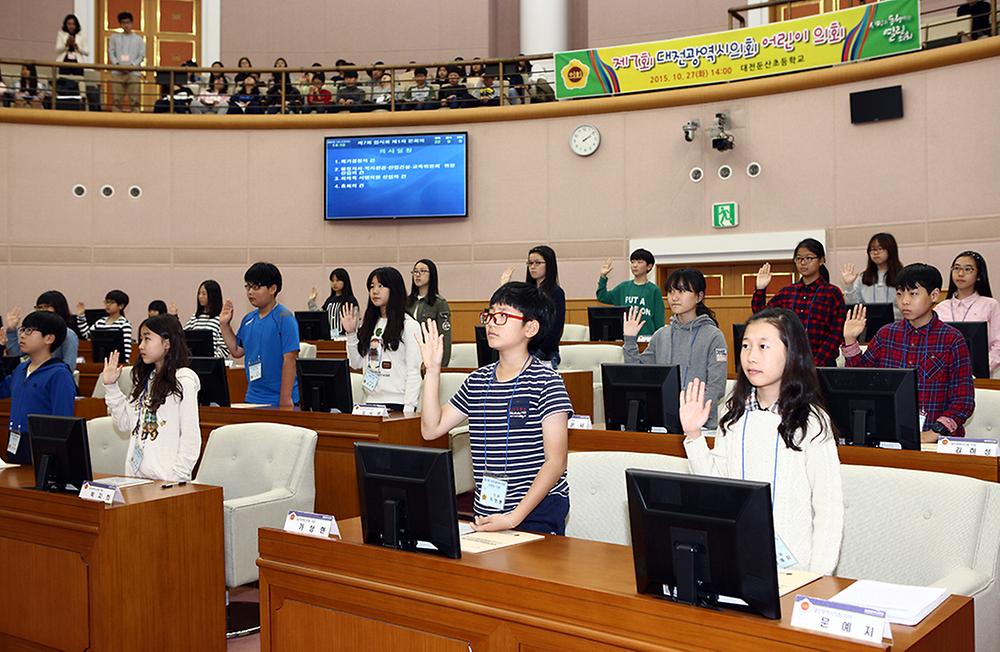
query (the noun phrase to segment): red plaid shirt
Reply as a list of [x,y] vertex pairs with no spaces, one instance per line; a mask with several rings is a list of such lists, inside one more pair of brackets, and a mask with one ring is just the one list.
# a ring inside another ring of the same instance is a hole
[[789,309],[799,317],[806,329],[812,352],[815,366],[834,367],[839,354],[839,348],[843,341],[843,326],[846,315],[846,308],[841,289],[830,284],[821,277],[809,284],[797,283],[782,288],[770,301],[766,303],[766,290],[755,290],[752,300],[752,309],[755,314],[767,307],[777,307]]
[[964,339],[959,331],[941,321],[937,314],[932,312],[931,322],[917,329],[904,319],[882,327],[869,344],[865,353],[858,355],[860,348],[856,344],[844,347],[847,367],[917,368],[919,410],[926,415],[921,428],[926,431],[933,422],[941,421],[954,436],[964,436],[964,423],[972,414],[975,406],[973,376],[970,354]]

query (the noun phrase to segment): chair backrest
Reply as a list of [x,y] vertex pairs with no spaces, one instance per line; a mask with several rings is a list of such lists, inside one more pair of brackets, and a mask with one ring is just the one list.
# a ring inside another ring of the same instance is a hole
[[444,404],[449,401],[469,375],[468,373],[460,372],[445,372],[440,374],[439,397],[439,403]]
[[563,332],[561,337],[561,341],[568,342],[580,342],[589,341],[589,326],[580,324],[570,323],[565,323]]
[[198,483],[223,486],[225,501],[245,497],[276,489],[285,488],[308,499],[311,505],[315,495],[314,465],[313,461],[317,438],[316,431],[290,425],[274,423],[247,423],[221,426],[212,431],[204,451],[196,479]]
[[114,426],[113,420],[110,416],[88,419],[87,426],[88,443],[93,473],[102,473],[116,475],[121,475],[125,470],[130,434],[119,432]]
[[478,359],[475,343],[462,342],[452,344],[450,360],[447,366],[458,368],[478,368]]
[[[123,394],[129,396],[133,389],[133,384],[131,376],[133,366],[123,366],[117,383]],[[92,392],[92,398],[104,398],[106,394],[105,385],[99,376]]]
[[299,355],[299,359],[315,359],[317,356],[317,347],[313,344],[305,342],[300,342]]
[[1000,433],[1000,390],[975,388],[975,409],[973,415],[965,423],[966,437],[997,438]]
[[975,569],[990,577],[996,577],[997,559],[1000,554],[1000,485],[957,475],[891,468],[841,465],[845,507],[844,530],[837,575],[916,585],[928,585],[960,569]]
[[625,477],[625,470],[630,468],[687,473],[689,468],[686,458],[654,454],[613,451],[571,452],[568,456],[567,478],[570,489],[570,510],[566,531],[567,536],[620,544],[630,544],[630,535]]
[[580,344],[578,345],[568,345],[560,347],[560,359],[559,370],[591,370],[594,375],[594,383],[601,383],[601,363],[624,363],[623,349],[620,345],[608,344]]
[[359,373],[354,373],[353,371],[349,374],[351,378],[352,394],[353,402],[356,404],[364,402],[363,374]]

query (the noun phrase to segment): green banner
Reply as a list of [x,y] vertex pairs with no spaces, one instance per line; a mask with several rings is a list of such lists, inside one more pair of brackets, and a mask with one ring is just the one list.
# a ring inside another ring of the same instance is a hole
[[919,0],[884,0],[877,3],[762,26],[656,42],[555,53],[556,93],[558,99],[602,96],[724,82],[804,70],[918,50],[920,46]]

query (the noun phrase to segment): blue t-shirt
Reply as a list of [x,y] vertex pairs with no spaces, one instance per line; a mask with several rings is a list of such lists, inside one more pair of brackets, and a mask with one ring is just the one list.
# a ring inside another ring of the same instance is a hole
[[[561,376],[534,358],[516,380],[500,382],[495,379],[496,363],[481,368],[471,373],[450,401],[451,405],[468,417],[471,449],[476,487],[474,509],[476,514],[483,515],[513,510],[525,496],[545,460],[541,421],[554,413],[565,412],[572,416],[573,410]],[[482,479],[487,474],[505,477],[508,482],[504,511],[479,503]],[[548,494],[569,497],[565,472]]]
[[[244,361],[248,384],[245,402],[272,405],[279,405],[284,353],[299,351],[299,335],[298,324],[292,312],[280,304],[276,304],[268,314],[261,319],[257,310],[244,316],[236,336],[239,346],[244,349]],[[261,377],[256,380],[250,381],[251,366],[261,363]],[[299,400],[297,377],[292,386],[292,401],[297,404]]]

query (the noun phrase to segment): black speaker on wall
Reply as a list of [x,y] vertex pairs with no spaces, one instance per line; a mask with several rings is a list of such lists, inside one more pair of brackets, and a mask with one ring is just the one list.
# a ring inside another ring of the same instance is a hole
[[900,85],[853,93],[850,93],[851,123],[856,124],[903,118],[902,87]]

